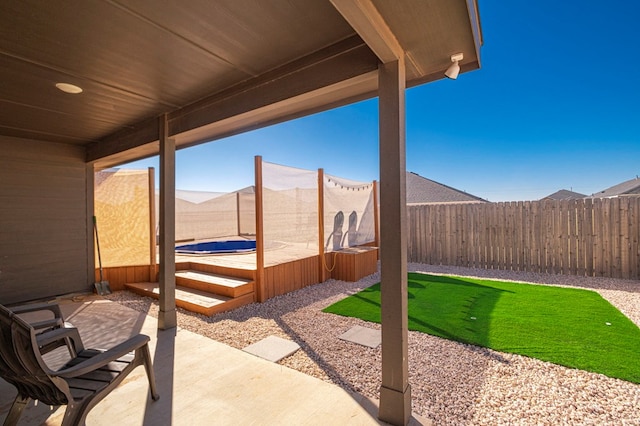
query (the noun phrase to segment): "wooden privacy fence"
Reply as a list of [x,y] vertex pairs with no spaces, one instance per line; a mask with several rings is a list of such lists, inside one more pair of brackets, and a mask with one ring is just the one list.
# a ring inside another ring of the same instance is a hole
[[408,261],[437,265],[447,265],[493,269],[621,278],[640,279],[640,197],[622,197],[609,199],[553,200],[535,201],[468,204],[416,205],[408,207],[409,230],[408,247]]

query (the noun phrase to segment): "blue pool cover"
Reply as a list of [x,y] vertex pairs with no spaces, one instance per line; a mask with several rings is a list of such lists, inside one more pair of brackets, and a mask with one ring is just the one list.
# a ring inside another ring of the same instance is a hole
[[176,253],[189,254],[213,254],[236,253],[250,252],[256,250],[256,240],[227,240],[225,241],[214,241],[191,244],[176,246]]

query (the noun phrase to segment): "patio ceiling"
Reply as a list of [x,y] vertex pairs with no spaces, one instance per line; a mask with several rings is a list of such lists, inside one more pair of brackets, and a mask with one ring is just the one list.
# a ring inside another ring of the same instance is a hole
[[[157,154],[159,134],[158,116],[167,113],[170,136],[174,137],[178,148],[208,141],[375,96],[377,88],[377,70],[380,55],[368,35],[354,30],[353,9],[362,16],[374,9],[405,54],[408,87],[442,78],[452,53],[463,52],[462,72],[478,68],[481,37],[475,0],[410,0],[400,1],[370,0],[350,1],[308,0],[296,2],[285,0],[192,0],[186,1],[110,0],[3,0],[0,9],[0,135],[86,146],[87,161],[106,166]],[[54,86],[61,81],[82,87],[84,93],[73,95],[63,93]]]

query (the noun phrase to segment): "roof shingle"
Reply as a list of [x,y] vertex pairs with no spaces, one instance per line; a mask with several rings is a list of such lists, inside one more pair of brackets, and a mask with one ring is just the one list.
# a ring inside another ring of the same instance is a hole
[[592,194],[592,198],[608,198],[622,196],[628,196],[632,195],[635,196],[640,195],[640,177],[636,176],[636,177],[632,179],[618,184],[608,188],[602,191]]
[[483,199],[429,179],[423,177],[413,172],[407,172],[406,178],[407,202],[409,204],[444,203],[483,203],[488,201]]
[[543,200],[565,200],[582,199],[587,197],[587,195],[571,191],[564,189],[558,191],[543,198]]

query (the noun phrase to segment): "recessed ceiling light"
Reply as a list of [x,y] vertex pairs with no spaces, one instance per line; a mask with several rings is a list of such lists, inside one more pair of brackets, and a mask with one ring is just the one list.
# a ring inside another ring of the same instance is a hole
[[83,89],[75,85],[67,83],[56,83],[56,87],[60,90],[66,93],[75,94],[82,93]]

